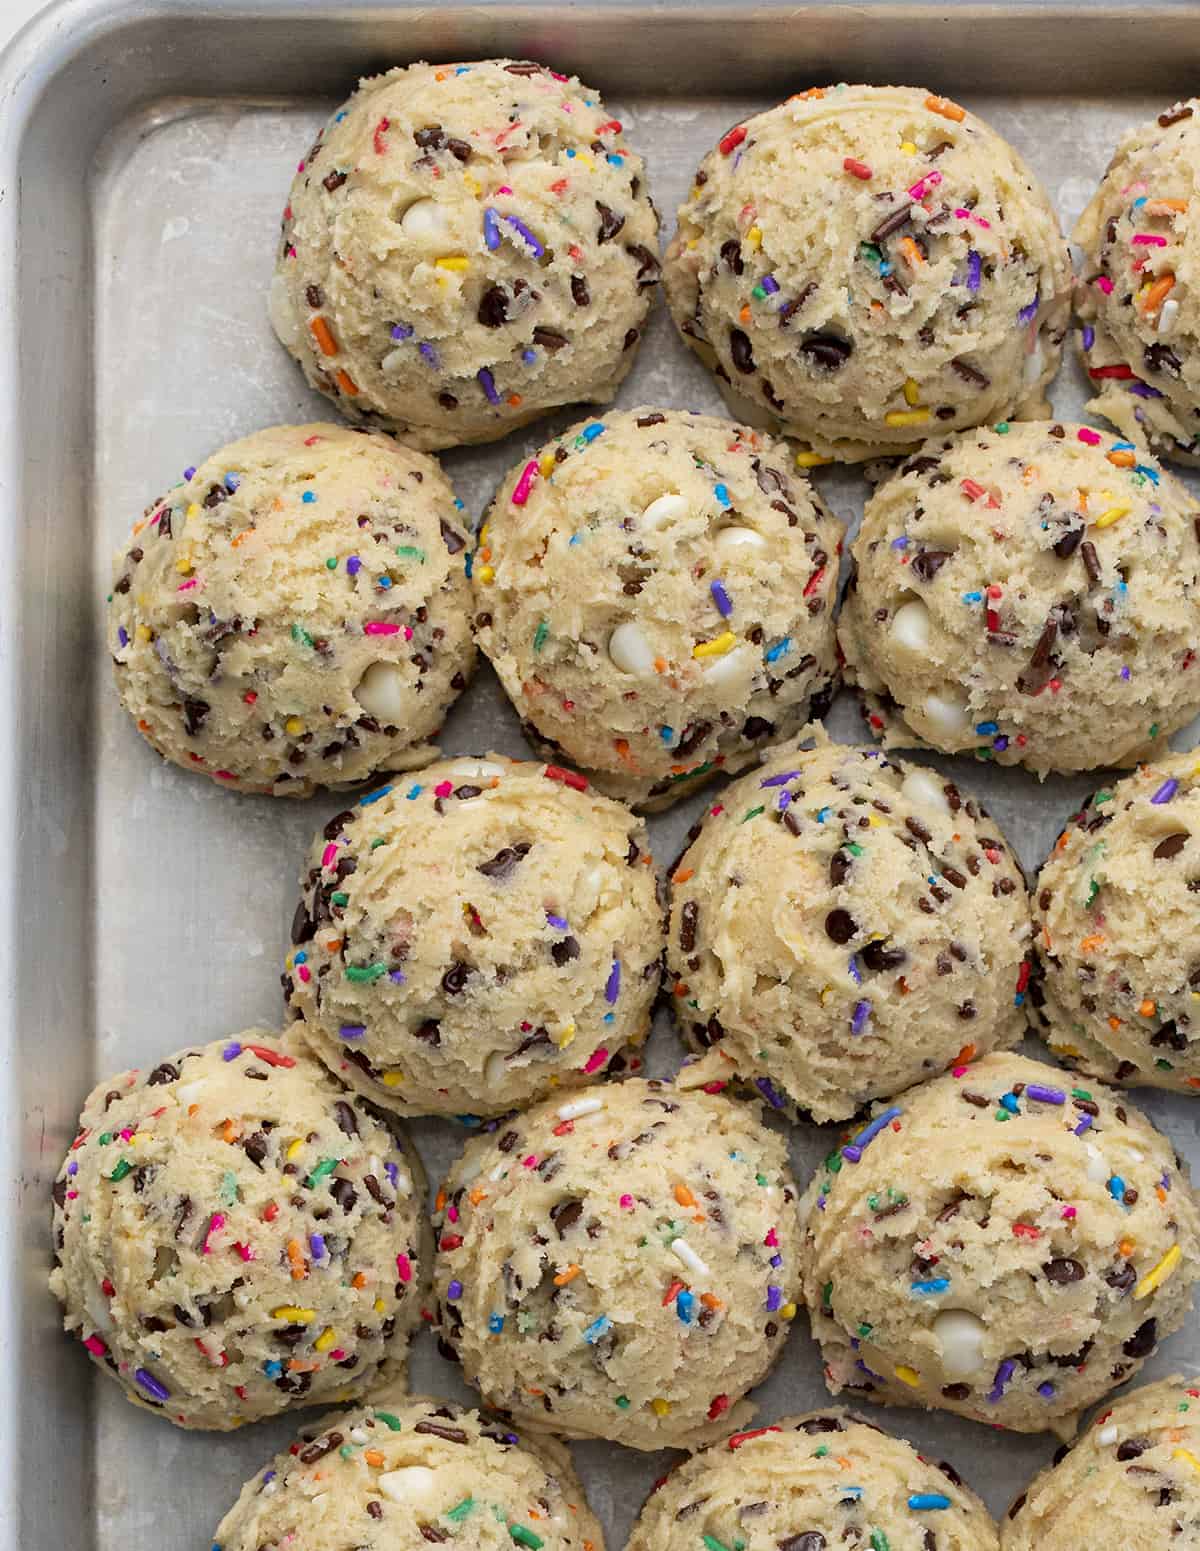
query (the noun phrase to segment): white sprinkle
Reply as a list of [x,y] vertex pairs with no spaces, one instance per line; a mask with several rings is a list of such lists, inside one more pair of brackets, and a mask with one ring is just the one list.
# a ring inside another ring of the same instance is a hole
[[711,1270],[701,1258],[684,1239],[680,1238],[673,1241],[670,1247],[675,1256],[686,1266],[696,1274],[705,1277],[711,1276]]
[[364,1445],[369,1441],[369,1434],[363,1427],[355,1427],[349,1430],[349,1438],[351,1442],[359,1446]]
[[1179,302],[1173,298],[1169,298],[1162,303],[1159,314],[1157,326],[1157,333],[1161,336],[1167,335],[1173,330],[1179,310]]
[[445,233],[448,225],[446,215],[436,200],[429,198],[422,198],[417,200],[405,210],[400,222],[401,229],[407,238],[419,240],[440,237]]
[[603,1100],[597,1097],[588,1097],[576,1100],[563,1105],[556,1112],[561,1121],[570,1121],[582,1116],[604,1109]]

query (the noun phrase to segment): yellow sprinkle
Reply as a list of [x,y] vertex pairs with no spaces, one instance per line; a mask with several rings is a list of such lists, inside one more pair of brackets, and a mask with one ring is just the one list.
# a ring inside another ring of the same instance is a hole
[[301,1324],[305,1325],[312,1322],[316,1316],[316,1310],[290,1305],[283,1305],[275,1308],[270,1312],[273,1319],[283,1320],[290,1324]]
[[434,263],[437,268],[458,273],[464,272],[469,269],[469,259],[462,255],[446,255],[438,258]]
[[489,563],[479,568],[475,573],[481,583],[490,584],[494,579],[495,572],[493,567]]
[[823,986],[819,994],[820,1002],[824,1006],[832,994],[833,986],[828,985]]
[[797,1311],[797,1305],[793,1302],[789,1302],[782,1306],[779,1312],[782,1318],[786,1321],[790,1321],[795,1318]]
[[915,155],[917,151],[916,145],[909,141],[903,141],[899,148],[902,154],[909,156]]
[[560,1049],[564,1048],[572,1042],[576,1035],[576,1025],[572,1022],[566,1025],[557,1037],[556,1043]]
[[1079,1058],[1082,1054],[1077,1048],[1067,1044],[1051,1044],[1051,1048],[1055,1054],[1067,1056],[1074,1058]]
[[829,465],[835,461],[831,458],[822,456],[812,451],[798,451],[795,456],[795,463],[798,468],[809,468]]
[[701,187],[698,185],[693,185],[689,197],[690,199],[694,200],[699,198],[701,194]]
[[543,479],[548,478],[553,473],[556,466],[556,460],[553,454],[548,454],[540,460],[539,467],[539,473]]
[[925,423],[929,418],[929,411],[926,407],[905,411],[895,411],[885,414],[884,423],[890,427],[901,427]]
[[331,1327],[326,1327],[313,1343],[315,1350],[324,1352],[330,1348],[335,1344],[336,1338],[335,1333]]
[[464,175],[463,182],[470,193],[477,196],[481,193],[481,186],[477,179],[470,175]]
[[1132,507],[1127,505],[1108,508],[1095,519],[1094,526],[1098,528],[1106,528],[1114,524],[1131,511]]
[[1172,1275],[1178,1267],[1182,1257],[1180,1245],[1176,1244],[1169,1249],[1155,1266],[1139,1281],[1134,1290],[1134,1299],[1142,1299],[1155,1290]]
[[285,730],[288,735],[294,737],[300,736],[305,730],[305,723],[301,718],[293,716],[286,719],[285,724]]
[[590,169],[594,170],[595,166],[595,162],[587,153],[577,150],[574,160],[580,161]]
[[478,542],[481,546],[487,543],[490,526],[490,522],[484,522],[479,531],[478,538]]
[[689,239],[686,245],[689,250],[695,249],[698,245],[700,239]]
[[869,827],[881,827],[882,822],[875,814],[868,814],[868,823]]
[[303,1139],[297,1138],[290,1143],[286,1153],[286,1158],[288,1162],[293,1161],[298,1154],[303,1149]]
[[895,1376],[910,1387],[920,1387],[920,1375],[910,1367],[902,1365],[894,1369]]
[[669,1414],[671,1408],[670,1403],[663,1398],[659,1397],[652,1400],[651,1407],[657,1416],[664,1417]]
[[404,1080],[402,1073],[395,1071],[388,1071],[382,1074],[381,1080],[384,1085],[390,1088],[395,1088],[401,1086]]
[[143,624],[139,624],[136,628],[136,636],[139,641],[144,643],[149,642],[152,638],[152,634],[149,628]]
[[1195,1455],[1185,1448],[1180,1447],[1173,1450],[1172,1457],[1182,1459],[1188,1463],[1199,1475],[1200,1473],[1200,1460]]
[[757,224],[749,228],[745,234],[747,243],[756,248],[761,246],[762,238],[762,230]]
[[190,556],[184,555],[177,559],[175,563],[175,568],[178,573],[186,575],[191,573],[193,569],[193,565]]
[[722,656],[732,649],[737,643],[737,637],[730,631],[726,631],[711,641],[697,643],[693,648],[692,656],[697,659]]
[[374,1312],[381,1314],[385,1312],[386,1305],[383,1299],[376,1299],[373,1305]]
[[917,406],[920,401],[920,389],[916,381],[910,377],[904,382],[903,391],[905,401],[911,406]]
[[191,519],[199,515],[201,508],[198,503],[193,502],[189,504],[186,510],[186,518]]

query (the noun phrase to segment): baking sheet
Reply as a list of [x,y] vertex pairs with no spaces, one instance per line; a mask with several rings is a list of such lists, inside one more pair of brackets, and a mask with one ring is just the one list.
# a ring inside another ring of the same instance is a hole
[[[274,423],[332,416],[270,334],[264,307],[280,212],[295,163],[330,104],[313,99],[259,104],[202,97],[159,104],[125,120],[99,151],[90,185],[93,266],[85,304],[92,333],[94,443],[87,520],[91,647],[102,660],[102,614],[111,554],[147,501],[220,443]],[[89,1068],[64,1071],[65,1094],[48,1107],[40,1174],[43,1191],[71,1134],[73,1114],[91,1083],[110,1071],[159,1059],[176,1047],[281,1018],[279,982],[300,861],[312,832],[345,801],[329,797],[298,803],[236,797],[160,762],[130,728],[101,662],[89,689],[83,750],[92,772],[86,799],[90,851],[79,867],[91,920]],[[68,1390],[57,1398],[73,1417],[86,1416],[95,1520],[80,1503],[72,1545],[128,1551],[164,1544],[201,1551],[241,1483],[307,1419],[304,1412],[230,1436],[182,1433],[131,1407],[73,1351],[58,1367]],[[1031,100],[972,92],[959,84],[958,94],[1023,151],[1045,183],[1067,229],[1088,198],[1120,131],[1168,105],[1165,97],[1106,95],[1102,100]],[[651,192],[664,215],[664,243],[698,158],[731,123],[824,76],[800,75],[755,98],[625,97],[608,82],[608,103],[648,162]],[[957,1418],[896,1410],[876,1416],[935,1457],[949,1457],[998,1513],[1053,1452],[1052,1438],[999,1437]],[[983,798],[1033,870],[1092,778],[1050,779],[1041,785],[1021,772],[949,760],[939,764]],[[660,299],[620,405],[650,403],[724,412],[710,378],[677,340]],[[573,1446],[591,1501],[618,1551],[642,1498],[672,1456],[646,1456],[598,1442]],[[524,752],[517,723],[486,664],[445,728],[445,750]],[[519,433],[497,448],[451,452],[444,464],[474,520],[505,469],[577,416],[566,414]],[[757,1391],[761,1421],[825,1402],[817,1351],[800,1316],[774,1376]],[[1195,1161],[1200,1103],[1146,1092],[1136,1098]],[[413,1388],[470,1399],[427,1334],[414,1347]],[[412,1128],[434,1184],[465,1138],[455,1124],[425,1120]],[[858,475],[821,471],[817,482],[849,526],[856,525],[866,487]],[[705,797],[649,821],[656,858],[666,864]],[[1143,1375],[1196,1368],[1196,1326],[1168,1340]],[[793,1161],[802,1182],[830,1144],[831,1130],[807,1126],[793,1131]],[[683,1052],[662,1013],[648,1052],[653,1073],[673,1071]],[[1057,415],[1076,416],[1084,398],[1078,367],[1069,361],[1052,393]],[[860,736],[856,707],[842,695],[828,723],[846,741]],[[38,1315],[37,1339],[53,1342],[53,1309]],[[33,1274],[40,1276],[49,1248],[33,1235]]]

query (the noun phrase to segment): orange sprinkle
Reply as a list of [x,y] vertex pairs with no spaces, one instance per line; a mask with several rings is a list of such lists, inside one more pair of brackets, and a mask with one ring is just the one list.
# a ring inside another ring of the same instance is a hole
[[614,739],[614,746],[619,757],[626,763],[632,763],[632,758],[628,741],[623,738]]
[[700,1299],[701,1303],[709,1309],[718,1310],[724,1307],[722,1300],[712,1293],[702,1293]]
[[972,1043],[968,1043],[963,1046],[957,1056],[954,1064],[959,1065],[965,1065],[973,1061],[977,1053],[976,1046]]
[[319,1369],[320,1365],[319,1363],[297,1359],[291,1359],[288,1363],[288,1369],[292,1372],[314,1372]]
[[899,246],[901,251],[910,267],[915,268],[922,266],[925,260],[914,240],[907,236],[900,240]]
[[1125,450],[1113,450],[1106,455],[1108,461],[1116,467],[1128,468],[1136,466],[1136,455],[1133,451]]
[[238,547],[248,539],[256,530],[253,526],[239,532],[231,541],[231,547]]
[[151,725],[144,719],[139,717],[137,724],[139,730],[146,734],[151,733]]
[[472,1205],[477,1206],[487,1198],[486,1193],[483,1189],[477,1187],[469,1193],[469,1199]]
[[301,1280],[307,1277],[307,1270],[299,1241],[293,1238],[287,1242],[286,1251],[291,1270],[291,1276],[293,1280]]
[[1079,946],[1081,951],[1086,953],[1095,951],[1104,944],[1105,940],[1103,934],[1092,934],[1083,938],[1080,942]]
[[1118,1248],[1122,1257],[1127,1258],[1132,1254],[1135,1248],[1134,1242],[1128,1238],[1123,1238],[1120,1242]]
[[676,983],[673,994],[679,998],[685,998],[689,993],[689,986],[685,983],[680,981]]
[[674,1186],[674,1198],[679,1205],[685,1207],[693,1207],[698,1204],[693,1194],[686,1185],[679,1183]]
[[444,1208],[446,1201],[446,1194],[444,1188],[439,1188],[435,1201],[435,1212],[441,1212]]
[[1184,199],[1170,198],[1158,198],[1147,201],[1143,209],[1145,214],[1156,214],[1172,212],[1181,213],[1188,209],[1188,201]]
[[221,1137],[224,1142],[231,1145],[237,1139],[238,1131],[231,1119],[226,1119],[221,1129]]
[[1155,1015],[1156,1007],[1156,1003],[1151,999],[1147,998],[1142,1001],[1139,1007],[1139,1013],[1142,1017],[1149,1018]]
[[317,343],[323,355],[330,358],[338,353],[338,344],[328,324],[324,318],[318,315],[311,319],[309,323],[309,328]]
[[1115,1032],[1121,1025],[1121,1020],[1114,1016],[1110,1016],[1108,1022],[1111,1029]]
[[366,1276],[362,1271],[356,1273],[352,1280],[352,1285],[355,1289],[360,1290],[366,1285]]
[[690,880],[694,875],[694,869],[690,868],[680,868],[674,873],[671,881],[675,884],[683,884]]
[[364,1452],[364,1458],[367,1464],[376,1467],[382,1466],[384,1462],[384,1456],[381,1451],[374,1449],[369,1449]]
[[337,952],[342,946],[342,940],[339,938],[326,941],[324,946],[328,952]]
[[[1175,274],[1167,273],[1157,278],[1147,289],[1138,302],[1139,311],[1144,315],[1156,313],[1175,285]],[[1110,461],[1115,461],[1115,454],[1109,454]],[[1131,453],[1128,455],[1132,463],[1136,461]]]
[[573,1263],[569,1265],[564,1271],[556,1275],[553,1279],[555,1286],[565,1286],[581,1273],[581,1266]]
[[339,369],[335,374],[335,378],[339,386],[347,396],[356,396],[359,390],[355,382],[344,369]]
[[507,397],[507,403],[513,407],[519,407],[523,400],[521,394],[513,392]]
[[940,96],[930,95],[925,100],[924,105],[927,110],[953,122],[962,122],[965,117],[965,110],[951,100]]
[[813,87],[799,93],[794,94],[790,100],[821,100],[824,96],[824,89],[817,87]]
[[749,322],[751,317],[751,312],[748,304],[744,304],[739,312],[739,320],[744,323]]
[[654,660],[655,671],[661,674],[665,672],[668,665],[666,659],[658,655]]

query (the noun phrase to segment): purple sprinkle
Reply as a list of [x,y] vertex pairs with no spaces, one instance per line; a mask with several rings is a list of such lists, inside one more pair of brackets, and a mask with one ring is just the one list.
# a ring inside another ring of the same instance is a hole
[[309,1238],[311,1254],[314,1261],[320,1261],[325,1258],[326,1248],[324,1237],[322,1235],[314,1233]]
[[857,1369],[859,1369],[873,1379],[881,1383],[886,1382],[882,1376],[870,1370],[862,1359],[857,1359],[855,1365]]
[[1092,1117],[1086,1114],[1084,1114],[1075,1128],[1073,1133],[1077,1136],[1081,1135],[1092,1126]]
[[783,1264],[783,1257],[778,1253],[769,1258],[769,1264],[774,1268],[779,1269]]
[[160,1402],[166,1402],[170,1397],[170,1392],[163,1384],[144,1368],[140,1368],[135,1371],[134,1376],[136,1383],[148,1393],[151,1397]]
[[403,972],[398,969],[389,970],[389,978],[393,983],[400,984],[405,983],[406,978]]
[[1086,325],[1082,331],[1081,341],[1082,347],[1085,352],[1090,352],[1093,347],[1095,336],[1094,328],[1090,325]]
[[78,1172],[78,1164],[76,1160],[71,1160],[67,1168],[67,1174],[72,1177]]
[[224,1061],[231,1062],[241,1054],[242,1048],[241,1044],[236,1041],[232,1041],[224,1047],[222,1054]]
[[982,271],[982,260],[980,254],[974,250],[969,250],[967,257],[968,266],[967,283],[968,290],[975,292],[980,288]]
[[401,323],[391,326],[390,335],[393,340],[402,341],[409,339],[413,335],[414,330],[413,326]]
[[362,1038],[365,1034],[365,1026],[360,1024],[342,1024],[339,1030],[340,1037],[345,1040],[356,1040]]
[[851,1021],[851,1035],[860,1035],[871,1013],[872,1005],[870,1001],[863,999],[856,1004]]
[[486,367],[477,372],[477,377],[489,402],[494,405],[499,404],[500,396],[496,389],[493,374]]
[[513,228],[528,246],[533,257],[540,258],[545,251],[543,246],[525,224],[518,217],[507,214],[504,218],[507,224]]
[[418,346],[419,352],[429,365],[435,368],[440,367],[440,360],[436,351],[432,345],[426,341],[422,341]]
[[399,1173],[398,1165],[394,1162],[389,1161],[384,1164],[385,1171],[393,1187],[396,1187],[398,1183]]
[[781,812],[785,811],[792,801],[792,795],[788,790],[784,789],[777,794],[776,805],[777,811]]
[[351,555],[346,562],[346,569],[349,575],[354,576],[361,570],[362,564],[361,559],[356,555]]
[[768,1284],[765,1308],[767,1312],[776,1312],[781,1306],[783,1301],[781,1289],[773,1284]]
[[1032,302],[1018,312],[1018,321],[1023,325],[1032,321],[1038,311],[1039,303],[1039,299],[1036,295]]
[[1008,736],[1000,735],[993,740],[993,748],[999,752],[1004,752],[1007,748],[1009,744]]
[[1129,682],[1131,676],[1131,670],[1128,665],[1122,667],[1120,675],[1123,681]]
[[548,924],[558,930],[565,931],[568,929],[568,922],[565,918],[546,912],[546,919]]
[[987,1398],[989,1403],[996,1404],[1002,1397],[1015,1369],[1015,1361],[1011,1359],[1005,1359],[997,1368],[994,1379],[993,1389]]
[[903,535],[892,541],[890,547],[896,550],[902,550],[907,548],[910,541],[907,535]]
[[189,480],[194,477],[196,470],[196,466],[188,466],[183,472],[183,476],[184,480]]
[[456,1279],[451,1281],[447,1289],[447,1297],[448,1301],[457,1301],[461,1298],[463,1290],[463,1284]]
[[1145,399],[1157,399],[1163,396],[1160,391],[1141,381],[1128,383],[1128,389],[1130,393]]
[[276,1479],[277,1473],[275,1470],[271,1469],[264,1472],[262,1479],[262,1485],[265,1486]]
[[778,293],[780,289],[779,285],[772,275],[767,275],[760,281],[763,291],[768,295],[773,295]]
[[1037,1393],[1045,1399],[1050,1399],[1054,1397],[1055,1393],[1054,1385],[1047,1380],[1037,1386]]
[[873,1119],[853,1137],[852,1141],[841,1149],[843,1158],[847,1161],[856,1163],[861,1160],[862,1152],[881,1131],[902,1114],[902,1109],[894,1105]]
[[800,774],[799,770],[788,771],[763,779],[760,783],[761,788],[783,786],[798,778]]
[[1162,805],[1169,802],[1177,792],[1180,782],[1174,778],[1168,778],[1150,798],[1151,805]]
[[522,360],[525,365],[533,365],[537,359],[537,352],[533,349],[527,349],[522,352]]
[[785,1106],[785,1102],[768,1078],[764,1077],[755,1078],[755,1085],[773,1108],[781,1111]]
[[1055,1105],[1061,1105],[1065,1104],[1066,1095],[1063,1091],[1055,1088],[1032,1084],[1026,1084],[1025,1094],[1028,1099],[1038,1102]]
[[858,967],[857,959],[855,955],[851,955],[848,965],[848,971],[852,980],[857,985],[862,985],[862,977]]
[[129,638],[128,634],[123,626],[118,626],[118,637],[119,645],[123,648],[128,644]]
[[499,248],[501,241],[501,235],[498,223],[497,213],[493,208],[489,207],[484,209],[483,220],[483,231],[486,248],[490,251],[495,251]]
[[732,612],[732,603],[722,581],[716,578],[710,585],[710,590],[714,601],[719,612],[723,618],[728,618]]
[[611,1005],[617,1001],[619,995],[621,979],[621,967],[619,959],[614,959],[605,989],[605,998],[607,1003]]

